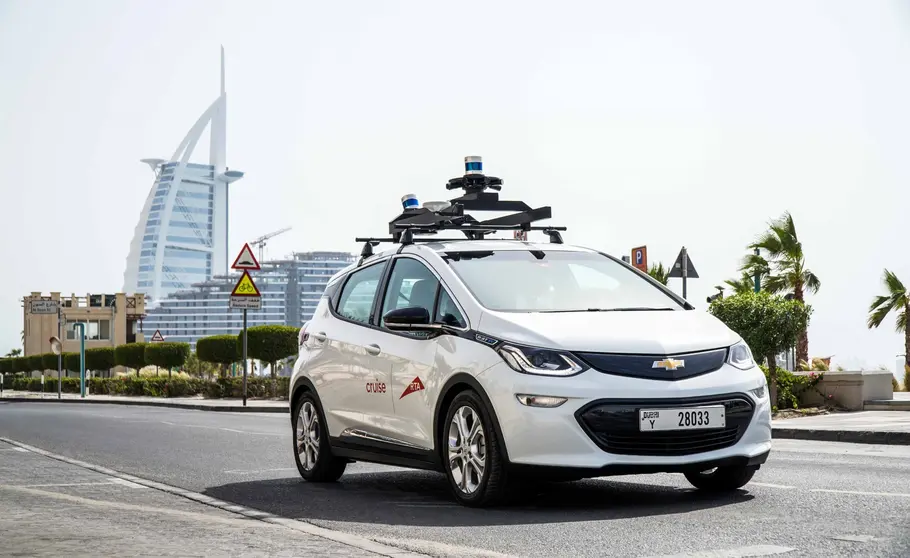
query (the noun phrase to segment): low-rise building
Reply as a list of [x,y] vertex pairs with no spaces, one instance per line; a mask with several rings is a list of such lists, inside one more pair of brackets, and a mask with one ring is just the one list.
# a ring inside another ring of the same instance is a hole
[[52,292],[48,295],[33,291],[29,296],[23,297],[23,310],[24,356],[52,352],[50,338],[59,335],[63,343],[63,352],[78,352],[80,347],[79,331],[74,324],[85,323],[85,348],[114,347],[122,344],[146,341],[140,325],[146,314],[144,295],[119,293],[113,294],[96,294],[61,296],[60,292]]

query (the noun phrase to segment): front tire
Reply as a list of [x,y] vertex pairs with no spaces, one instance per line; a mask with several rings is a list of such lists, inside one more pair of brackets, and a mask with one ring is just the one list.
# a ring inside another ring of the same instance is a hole
[[449,405],[442,433],[442,447],[445,473],[456,499],[460,504],[471,507],[487,507],[507,503],[510,493],[502,442],[497,435],[491,415],[476,392],[468,390],[458,394]]
[[347,462],[334,456],[328,442],[328,435],[322,410],[317,397],[312,392],[306,392],[297,401],[294,411],[295,415],[293,447],[296,464],[301,477],[310,482],[333,482],[338,480],[345,471]]
[[746,485],[750,481],[757,470],[757,467],[752,467],[744,466],[733,466],[719,467],[711,470],[698,472],[686,472],[685,477],[692,485],[698,489],[709,492],[727,492],[737,490]]

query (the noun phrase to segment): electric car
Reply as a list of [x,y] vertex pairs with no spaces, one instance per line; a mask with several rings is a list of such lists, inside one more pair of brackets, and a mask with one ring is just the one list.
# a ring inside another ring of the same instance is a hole
[[[337,482],[349,462],[364,461],[444,472],[457,501],[467,506],[487,506],[505,502],[520,481],[537,478],[564,480],[624,474],[679,472],[700,490],[727,491],[743,488],[769,456],[771,443],[771,408],[765,379],[743,339],[710,314],[700,311],[666,287],[624,261],[596,250],[563,244],[557,228],[531,225],[550,212],[510,205],[519,213],[485,222],[466,215],[465,208],[500,210],[509,203],[486,191],[493,177],[467,172],[457,185],[468,192],[452,202],[408,206],[390,225],[392,239],[366,239],[361,259],[331,279],[311,319],[300,331],[298,356],[291,381],[290,402],[296,464],[303,479],[313,482]],[[491,230],[545,231],[551,242],[487,238]],[[456,230],[468,238],[438,238],[437,233]],[[372,253],[381,242],[394,242],[395,247]]]

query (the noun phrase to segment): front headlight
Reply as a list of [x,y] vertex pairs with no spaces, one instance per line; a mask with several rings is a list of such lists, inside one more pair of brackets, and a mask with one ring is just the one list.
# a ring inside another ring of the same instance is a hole
[[571,376],[584,371],[588,368],[579,362],[569,353],[558,351],[505,344],[497,350],[508,365],[518,372],[538,375],[555,376]]
[[741,341],[729,348],[727,363],[737,368],[744,370],[752,368],[756,365],[751,351],[748,346],[744,341]]

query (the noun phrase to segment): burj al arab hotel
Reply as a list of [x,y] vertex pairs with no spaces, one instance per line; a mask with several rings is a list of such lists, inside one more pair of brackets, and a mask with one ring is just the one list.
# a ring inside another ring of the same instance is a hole
[[[169,294],[228,272],[228,209],[230,184],[243,177],[243,173],[226,166],[226,107],[224,52],[221,48],[221,93],[199,118],[179,145],[170,159],[141,159],[154,171],[155,179],[144,203],[130,246],[124,274],[124,292],[146,294],[148,307],[152,307]],[[210,150],[208,164],[190,163],[190,159],[206,129],[209,129]]]

